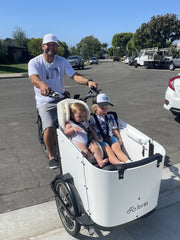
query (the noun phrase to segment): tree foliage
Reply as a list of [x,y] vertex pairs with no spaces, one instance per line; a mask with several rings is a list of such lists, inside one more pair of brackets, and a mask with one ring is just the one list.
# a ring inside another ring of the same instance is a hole
[[[133,33],[127,32],[123,33],[118,33],[113,36],[112,41],[112,46],[114,46],[116,48],[120,48],[120,50],[113,51],[116,52],[116,55],[121,56],[125,55],[123,54],[127,55],[127,49],[126,51],[127,44],[132,37],[133,35]],[[121,55],[118,55],[119,54]]]
[[69,52],[68,45],[64,42],[58,41],[58,45],[59,43],[58,47],[57,54],[66,58],[69,56]]
[[80,54],[79,53],[76,47],[75,46],[71,46],[69,49],[69,55],[71,56],[76,55]]
[[130,33],[126,32],[124,33],[118,33],[113,36],[112,41],[112,46],[117,47],[124,49],[126,48],[127,44],[132,37],[133,35],[133,33]]
[[101,49],[101,44],[97,38],[96,38],[92,35],[90,36],[88,36],[84,38],[80,41],[81,42],[77,44],[77,48],[80,54],[86,59],[87,59],[93,56],[97,56],[100,53]]
[[28,43],[28,50],[30,54],[34,57],[39,55],[42,54],[42,45],[41,47],[42,43],[42,38],[32,38]]
[[109,49],[108,47],[108,52],[109,56],[111,56],[112,57],[114,53],[114,47],[110,47]]
[[134,34],[133,37],[128,41],[127,46],[127,50],[130,51],[136,50],[134,43]]
[[128,56],[134,56],[134,58],[137,54],[136,48],[134,42],[134,34],[133,36],[129,41],[127,44],[127,48],[126,48],[128,52]]
[[27,47],[28,41],[30,40],[26,37],[26,33],[19,27],[16,27],[16,29],[12,34],[12,36],[14,39],[15,44],[19,46]]
[[136,32],[134,35],[134,43],[137,49],[140,49],[150,47],[157,47],[157,46],[162,48],[167,47],[175,40],[176,40],[180,39],[180,20],[178,20],[178,18],[176,14],[166,14],[165,16],[161,15],[153,16],[149,22],[147,23],[143,23],[139,29],[138,28]]

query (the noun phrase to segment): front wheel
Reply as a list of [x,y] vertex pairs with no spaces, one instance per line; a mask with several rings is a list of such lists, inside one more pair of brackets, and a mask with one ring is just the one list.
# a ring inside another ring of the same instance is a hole
[[[59,197],[57,197],[55,198],[58,211],[60,218],[66,230],[70,235],[75,236],[79,233],[81,225],[75,220],[74,220],[68,212],[68,211],[74,216],[78,216],[79,214],[79,212],[75,198],[75,197],[73,194],[72,188],[72,184],[68,182],[68,183],[61,180],[62,179],[57,179],[55,183],[55,188],[57,192]],[[60,200],[61,198],[62,202]],[[63,201],[63,205],[62,203]]]

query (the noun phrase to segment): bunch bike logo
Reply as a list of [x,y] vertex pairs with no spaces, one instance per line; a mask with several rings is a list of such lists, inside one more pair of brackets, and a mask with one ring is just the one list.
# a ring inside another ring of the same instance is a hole
[[148,202],[144,202],[143,204],[139,204],[136,206],[132,206],[127,210],[127,214],[130,214],[136,211],[148,206]]

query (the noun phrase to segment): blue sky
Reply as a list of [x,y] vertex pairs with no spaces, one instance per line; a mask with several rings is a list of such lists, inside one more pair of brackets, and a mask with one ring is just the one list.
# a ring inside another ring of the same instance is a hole
[[43,0],[32,0],[28,1],[22,0],[0,0],[0,39],[4,39],[8,37],[12,37],[12,33],[15,31],[16,27],[20,27],[26,34],[27,38],[38,38],[42,37],[47,33],[52,33],[56,35],[58,39],[65,42],[70,46],[74,46],[81,41],[82,38],[92,35],[97,38],[102,43],[107,43],[111,45],[112,38],[116,33],[127,32],[131,32],[135,33],[142,23],[147,23],[153,15],[164,15],[167,13],[173,13],[178,15],[178,19],[180,19],[180,4],[179,0],[173,0],[172,2],[168,0],[130,0],[126,1],[118,0],[83,0],[55,0],[51,1]]

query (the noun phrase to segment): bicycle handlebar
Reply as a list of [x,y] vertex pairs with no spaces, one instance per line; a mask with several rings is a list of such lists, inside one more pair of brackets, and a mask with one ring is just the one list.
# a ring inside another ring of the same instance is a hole
[[70,93],[68,91],[64,91],[62,94],[63,97],[60,97],[59,93],[52,90],[51,89],[48,95],[48,96],[53,98],[57,100],[62,100],[68,98],[70,98]]
[[[101,90],[102,89],[97,89],[94,87],[92,87],[89,91],[87,95],[83,98],[80,98],[80,97],[79,93],[78,95],[74,95],[74,99],[78,99],[83,101],[86,102],[86,100],[90,98],[94,98],[98,95]],[[70,93],[67,91],[65,91],[61,94],[64,96],[60,96],[59,93],[52,90],[51,90],[48,95],[50,97],[54,98],[56,100],[63,100],[67,98],[70,98]],[[94,95],[92,94],[95,93]]]
[[[97,89],[94,87],[92,87],[88,93],[86,97],[82,98],[81,100],[85,101],[89,98],[92,98],[97,96],[101,90],[102,89]],[[92,94],[95,93],[95,95]]]

